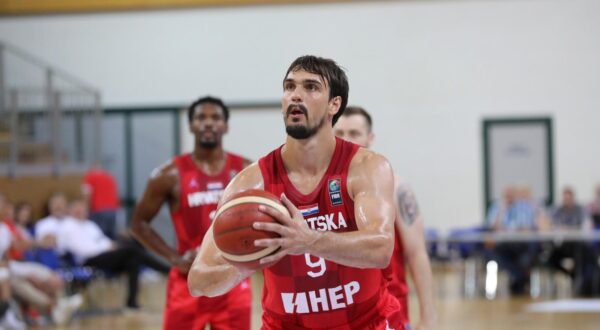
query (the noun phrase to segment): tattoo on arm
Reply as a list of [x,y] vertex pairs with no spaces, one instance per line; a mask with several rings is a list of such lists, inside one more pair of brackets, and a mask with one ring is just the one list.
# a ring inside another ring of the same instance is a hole
[[403,222],[408,226],[412,225],[420,214],[417,202],[414,193],[409,186],[403,184],[398,187],[397,193],[397,197],[399,212]]

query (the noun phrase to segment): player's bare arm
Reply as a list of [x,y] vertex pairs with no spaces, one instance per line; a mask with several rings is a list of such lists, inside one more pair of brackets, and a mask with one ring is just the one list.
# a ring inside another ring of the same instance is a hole
[[419,306],[419,321],[415,329],[419,329],[423,330],[436,328],[436,318],[435,305],[433,299],[433,283],[431,269],[428,255],[426,249],[424,233],[424,225],[419,207],[413,189],[404,180],[396,179],[396,198],[398,213],[396,224],[402,239],[404,247],[404,252],[409,266],[409,270],[417,291]]
[[256,240],[255,245],[260,246],[282,246],[278,253],[261,259],[261,263],[271,263],[289,254],[294,255],[306,253],[329,260],[336,263],[357,268],[385,268],[389,263],[394,243],[393,230],[395,214],[395,208],[392,196],[394,191],[393,174],[390,164],[383,156],[361,148],[351,162],[348,177],[348,193],[354,199],[356,223],[358,227],[358,231],[346,233],[320,232],[310,229],[297,208],[283,195],[282,200],[292,216],[283,215],[266,207],[261,210],[279,220],[280,224],[264,223],[254,223],[255,229],[274,231],[280,234],[282,238]]
[[[205,296],[212,297],[224,294],[247,277],[251,275],[253,271],[247,270],[243,270],[226,262],[215,245],[211,226],[204,237],[198,253],[191,267],[188,277],[188,285],[190,292],[193,296]],[[258,164],[255,163],[247,167],[234,178],[227,187],[221,200],[225,200],[234,194],[249,189],[262,189],[263,185],[262,176]]]
[[141,199],[134,210],[130,232],[135,238],[148,248],[166,259],[173,265],[177,267],[184,274],[188,272],[191,265],[192,260],[184,258],[178,254],[178,252],[168,245],[155,230],[151,227],[150,223],[158,213],[164,202],[168,201],[171,207],[176,207],[175,203],[177,203],[175,190],[177,190],[179,179],[177,169],[174,163],[169,163],[155,170],[148,181],[146,188]]

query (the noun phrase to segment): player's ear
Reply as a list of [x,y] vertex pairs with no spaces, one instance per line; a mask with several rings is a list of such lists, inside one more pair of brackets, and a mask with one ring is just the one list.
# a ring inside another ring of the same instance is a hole
[[228,122],[225,122],[224,129],[223,135],[224,134],[228,133]]
[[368,143],[367,147],[371,147],[373,144],[375,136],[375,134],[371,132],[369,132],[368,135],[368,139],[367,143]]
[[329,108],[329,114],[333,116],[334,115],[340,110],[341,105],[342,101],[342,97],[340,96],[334,96],[329,102],[330,107]]

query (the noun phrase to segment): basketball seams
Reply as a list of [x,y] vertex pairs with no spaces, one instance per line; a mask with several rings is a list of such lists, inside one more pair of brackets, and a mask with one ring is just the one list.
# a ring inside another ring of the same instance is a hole
[[288,210],[281,204],[268,198],[257,196],[242,196],[244,197],[239,197],[229,201],[222,205],[217,211],[215,215],[215,219],[219,217],[222,213],[231,208],[238,205],[245,204],[252,204],[250,203],[262,204],[273,208],[284,214],[289,214]]
[[[220,230],[219,233],[219,237],[222,237],[229,234],[241,231],[248,230],[248,228],[244,227],[237,227],[239,228],[235,228],[226,230]],[[265,238],[273,238],[266,235],[265,234]],[[252,230],[256,231],[258,230],[254,229]],[[277,237],[279,237],[278,235]]]
[[240,255],[230,254],[223,251],[217,247],[217,248],[224,258],[234,262],[246,262],[255,261],[269,255],[274,252],[280,248],[279,246],[269,247],[263,249],[249,254]]

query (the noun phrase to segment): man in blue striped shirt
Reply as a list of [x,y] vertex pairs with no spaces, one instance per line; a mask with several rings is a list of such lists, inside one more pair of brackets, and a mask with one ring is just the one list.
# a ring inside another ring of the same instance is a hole
[[[533,202],[529,196],[528,189],[523,189],[519,191],[513,187],[507,187],[504,191],[504,199],[500,201],[496,201],[490,206],[486,220],[486,225],[494,231],[536,231],[538,228],[538,218],[541,218],[542,214],[540,210]],[[537,256],[538,248],[538,244],[525,242],[508,242],[496,244],[493,250],[494,257],[502,268],[508,271],[509,275],[511,293],[516,295],[525,293],[530,270]]]

